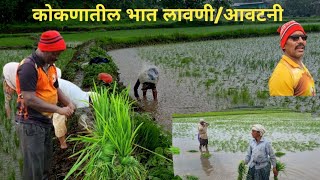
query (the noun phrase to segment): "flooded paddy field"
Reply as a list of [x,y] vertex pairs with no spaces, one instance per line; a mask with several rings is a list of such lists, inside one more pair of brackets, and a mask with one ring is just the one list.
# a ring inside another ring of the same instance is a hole
[[[286,164],[286,171],[280,173],[280,179],[317,179],[320,174],[316,167],[320,166],[319,160],[320,148],[320,118],[313,118],[310,113],[283,112],[275,113],[264,113],[258,114],[224,115],[205,117],[203,118],[210,124],[208,128],[210,158],[203,158],[198,150],[199,144],[197,137],[197,130],[199,118],[173,118],[173,146],[180,147],[180,155],[174,155],[174,163],[175,173],[182,176],[191,175],[204,179],[237,179],[238,163],[245,158],[248,143],[251,138],[251,125],[259,123],[266,127],[266,131],[265,138],[270,141],[275,152],[285,152],[284,156],[277,159]],[[198,152],[189,152],[194,149]]]
[[[146,110],[155,114],[158,121],[170,130],[171,128],[171,114],[176,113],[183,114],[200,112],[215,111],[238,107],[248,106],[271,107],[284,107],[303,112],[310,111],[314,112],[319,111],[320,101],[317,101],[318,98],[306,97],[297,98],[293,97],[269,97],[268,86],[268,80],[274,68],[280,59],[282,54],[279,45],[279,36],[219,40],[159,45],[145,47],[121,49],[108,52],[114,59],[119,69],[120,79],[125,85],[131,85],[131,96],[133,97],[133,87],[142,68],[148,64],[154,64],[158,66],[160,70],[160,79],[157,86],[159,99],[157,103],[152,102],[152,97],[151,92],[148,92],[148,101],[140,103]],[[320,33],[309,33],[307,46],[303,62],[309,70],[315,80],[316,86],[316,90],[320,91],[320,85],[317,80],[320,76],[319,45]],[[141,96],[142,92],[139,90]]]

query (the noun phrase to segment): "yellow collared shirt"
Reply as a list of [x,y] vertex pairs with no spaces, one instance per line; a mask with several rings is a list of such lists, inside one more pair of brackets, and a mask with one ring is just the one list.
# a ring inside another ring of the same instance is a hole
[[269,80],[269,90],[270,96],[315,96],[316,93],[314,81],[309,71],[305,66],[301,67],[295,62],[287,56],[283,55],[280,61],[277,65]]

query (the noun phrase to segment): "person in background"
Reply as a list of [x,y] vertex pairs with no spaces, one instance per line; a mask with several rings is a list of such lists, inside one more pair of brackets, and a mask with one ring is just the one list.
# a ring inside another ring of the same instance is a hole
[[143,92],[143,98],[146,99],[147,90],[150,89],[152,90],[153,97],[154,101],[157,101],[157,90],[156,86],[158,82],[159,78],[159,72],[157,68],[158,67],[152,66],[145,68],[139,75],[138,79],[135,84],[134,87],[134,95],[140,102],[140,99],[138,91],[140,84],[142,84],[142,88],[141,89]]
[[[18,62],[9,62],[3,66],[3,89],[5,100],[5,105],[6,115],[8,119],[11,119],[11,109],[10,104],[13,99],[12,97],[16,92],[16,74],[19,64]],[[57,67],[56,67],[58,79],[59,78],[61,77],[61,70]]]
[[[17,133],[19,137],[23,160],[23,171],[22,175],[23,179],[28,180],[48,179],[49,170],[51,166],[52,148],[52,139],[51,135],[52,129],[52,119],[53,113],[57,113],[61,115],[71,116],[73,114],[75,107],[68,97],[65,96],[59,87],[59,83],[56,68],[54,64],[59,56],[66,48],[66,44],[63,38],[58,31],[51,30],[42,33],[38,44],[38,48],[29,56],[21,61],[18,67],[16,78],[17,106],[18,111],[15,118]],[[57,106],[58,101],[64,106],[62,107]]]
[[248,180],[269,180],[271,166],[272,164],[272,169],[275,177],[277,177],[278,173],[277,169],[276,168],[276,157],[273,150],[271,144],[262,136],[264,135],[266,131],[264,127],[260,124],[256,124],[252,126],[252,130],[251,134],[253,138],[249,143],[249,145],[245,159],[245,164],[248,164],[249,166],[247,177]]
[[6,116],[8,119],[11,119],[11,110],[10,103],[12,99],[12,97],[15,93],[16,87],[16,74],[19,63],[17,62],[12,62],[5,64],[3,67],[3,88],[5,103],[4,101],[5,106]]
[[280,46],[284,54],[274,70],[269,80],[269,90],[270,96],[315,96],[316,92],[315,87],[314,80],[312,76],[302,61],[305,49],[307,42],[307,37],[306,33],[303,28],[300,24],[294,21],[290,21],[279,27],[278,31],[280,34]]
[[[88,92],[84,91],[79,87],[73,83],[69,81],[62,79],[59,78],[59,86],[63,93],[68,97],[69,97],[71,101],[75,107],[76,110],[80,112],[82,118],[80,118],[79,123],[81,125],[87,128],[88,128],[89,120],[87,115],[87,112],[82,112],[89,108],[91,101],[91,100],[90,96],[96,93],[90,91]],[[53,123],[56,137],[59,139],[61,149],[66,149],[67,145],[65,136],[67,132],[67,129],[66,124],[67,118],[65,115],[61,115],[57,113],[53,113]]]
[[198,138],[200,145],[199,144],[199,149],[201,153],[203,152],[202,149],[202,147],[205,147],[206,149],[207,154],[209,152],[208,147],[208,140],[207,129],[209,125],[209,123],[205,122],[204,119],[200,119],[200,121],[198,125]]

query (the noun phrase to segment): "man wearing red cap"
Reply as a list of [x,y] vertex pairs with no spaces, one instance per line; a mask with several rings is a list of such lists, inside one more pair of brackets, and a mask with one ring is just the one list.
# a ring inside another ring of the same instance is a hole
[[280,34],[280,46],[284,53],[280,61],[274,70],[269,81],[269,91],[271,96],[315,96],[315,88],[314,81],[310,73],[303,63],[302,60],[306,44],[307,36],[302,26],[298,23],[294,21],[290,21],[279,27],[278,31]]
[[[66,49],[66,43],[58,31],[47,31],[42,33],[37,50],[31,55],[20,62],[17,72],[16,83],[16,90],[18,95],[17,102],[18,111],[16,117],[16,122],[17,132],[19,136],[22,153],[24,159],[23,174],[23,179],[48,179],[48,172],[51,164],[50,162],[52,155],[52,143],[51,139],[52,123],[52,117],[53,113],[69,116],[73,113],[75,107],[67,97],[62,92],[59,88],[56,66],[53,64],[57,61],[57,57]],[[66,107],[60,107],[56,105],[58,101]]]

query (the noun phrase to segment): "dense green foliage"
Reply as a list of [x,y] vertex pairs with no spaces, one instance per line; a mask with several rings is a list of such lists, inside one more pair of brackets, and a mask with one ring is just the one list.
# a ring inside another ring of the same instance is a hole
[[136,127],[131,119],[131,104],[129,100],[128,89],[118,93],[117,94],[115,85],[111,94],[107,89],[103,88],[94,90],[99,94],[92,96],[93,106],[95,113],[95,124],[93,132],[86,136],[82,136],[72,139],[86,144],[83,149],[75,153],[75,155],[79,155],[78,160],[71,169],[66,178],[80,168],[79,176],[83,171],[84,175],[83,179],[103,179],[107,178],[114,179],[146,179],[146,170],[133,156],[134,146],[133,148],[133,143],[140,125]]

